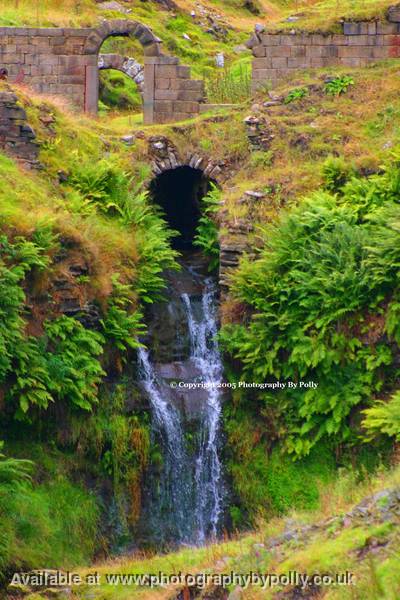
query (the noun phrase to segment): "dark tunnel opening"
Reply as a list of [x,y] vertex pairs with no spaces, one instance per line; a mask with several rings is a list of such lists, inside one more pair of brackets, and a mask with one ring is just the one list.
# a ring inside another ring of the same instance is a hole
[[201,212],[201,201],[210,189],[210,181],[204,174],[202,170],[187,166],[183,166],[175,169],[168,170],[155,177],[150,185],[150,193],[154,202],[160,206],[170,227],[179,233],[173,240],[173,247],[179,250],[192,249],[193,241]]

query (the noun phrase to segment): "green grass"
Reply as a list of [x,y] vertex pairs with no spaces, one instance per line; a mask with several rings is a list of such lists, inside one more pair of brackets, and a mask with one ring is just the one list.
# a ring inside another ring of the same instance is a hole
[[[363,498],[381,489],[399,486],[399,468],[370,477],[360,484],[355,483],[350,472],[344,474],[334,483],[326,484],[323,504],[313,512],[292,512],[289,516],[290,520],[278,519],[260,525],[255,533],[201,548],[184,549],[170,554],[127,558],[110,564],[96,565],[96,571],[101,575],[101,587],[84,587],[75,589],[76,598],[84,598],[89,591],[95,597],[103,600],[154,599],[168,599],[180,589],[175,586],[151,589],[129,586],[110,586],[105,583],[105,573],[131,573],[140,574],[164,572],[168,574],[177,573],[228,573],[232,570],[237,573],[259,572],[284,573],[295,570],[300,573],[343,573],[347,570],[355,574],[356,584],[350,588],[340,587],[325,588],[325,597],[329,599],[348,598],[359,600],[396,600],[400,582],[397,557],[400,541],[393,524],[379,521],[376,516],[363,524],[355,522],[345,528],[337,521],[335,527],[323,525],[324,520],[345,513]],[[286,541],[275,550],[267,550],[268,541],[289,528],[320,524],[307,538],[300,533],[297,539]],[[262,590],[258,587],[252,587],[242,592],[244,600],[272,599],[280,588]],[[372,538],[390,545],[375,558],[367,552],[360,558],[355,553],[362,552]],[[81,570],[82,577],[91,570]]]

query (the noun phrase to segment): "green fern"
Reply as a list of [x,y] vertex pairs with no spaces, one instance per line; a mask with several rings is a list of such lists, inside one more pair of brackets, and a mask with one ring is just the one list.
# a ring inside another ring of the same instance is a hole
[[194,245],[200,247],[209,259],[209,263],[208,267],[209,271],[213,271],[217,269],[219,265],[219,256],[220,252],[219,245],[219,230],[215,218],[215,214],[219,211],[221,200],[221,193],[219,189],[215,184],[211,184],[211,188],[207,195],[203,198],[201,209],[202,214],[199,221],[194,239]]

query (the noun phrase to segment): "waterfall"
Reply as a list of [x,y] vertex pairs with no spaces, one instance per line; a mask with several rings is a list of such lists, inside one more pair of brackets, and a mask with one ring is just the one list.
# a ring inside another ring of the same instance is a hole
[[182,299],[185,304],[191,345],[191,356],[200,369],[202,382],[207,385],[207,401],[200,425],[199,451],[196,460],[195,480],[196,484],[196,515],[200,542],[204,542],[207,530],[214,538],[217,533],[217,527],[222,510],[221,483],[221,465],[218,453],[218,436],[221,407],[221,396],[219,385],[222,381],[222,363],[216,338],[217,332],[217,324],[215,315],[216,293],[211,281],[206,279],[206,285],[201,304],[202,309],[200,319],[196,321],[192,303],[188,294],[183,294]]
[[149,399],[152,413],[153,429],[161,440],[163,464],[157,487],[152,496],[148,513],[151,529],[157,530],[159,538],[164,541],[191,544],[201,544],[217,536],[223,508],[223,487],[221,462],[219,458],[221,402],[220,386],[223,376],[223,369],[217,341],[217,320],[216,316],[217,292],[213,280],[206,278],[201,296],[182,293],[180,297],[190,348],[189,363],[196,372],[196,377],[192,379],[204,393],[198,416],[189,430],[181,411],[176,407],[183,391],[170,385],[157,371],[156,365],[152,364],[147,350],[141,348],[138,353],[140,371],[145,391]]
[[[178,410],[167,400],[168,390],[164,383],[157,378],[154,368],[150,361],[148,351],[142,347],[138,351],[139,366],[143,380],[143,384],[151,404],[153,420],[153,428],[157,430],[162,439],[163,445],[162,501],[169,514],[165,515],[166,521],[174,524],[174,533],[180,542],[190,542],[190,522],[188,515],[190,508],[190,496],[189,481],[187,481],[187,467],[188,459],[184,441],[184,434],[180,417]],[[157,519],[156,511],[152,511],[152,517]]]

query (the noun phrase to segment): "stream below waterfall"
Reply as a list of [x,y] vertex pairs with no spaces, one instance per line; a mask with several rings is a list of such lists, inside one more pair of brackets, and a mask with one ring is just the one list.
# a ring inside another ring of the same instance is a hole
[[224,486],[220,454],[221,446],[220,420],[221,416],[223,369],[217,339],[218,290],[214,279],[206,274],[201,259],[194,253],[182,260],[182,272],[169,275],[168,300],[154,308],[150,326],[150,340],[138,352],[139,378],[151,408],[153,442],[159,445],[161,457],[158,473],[152,473],[146,486],[144,511],[148,538],[158,544],[202,544],[217,537],[221,527],[224,498]]

